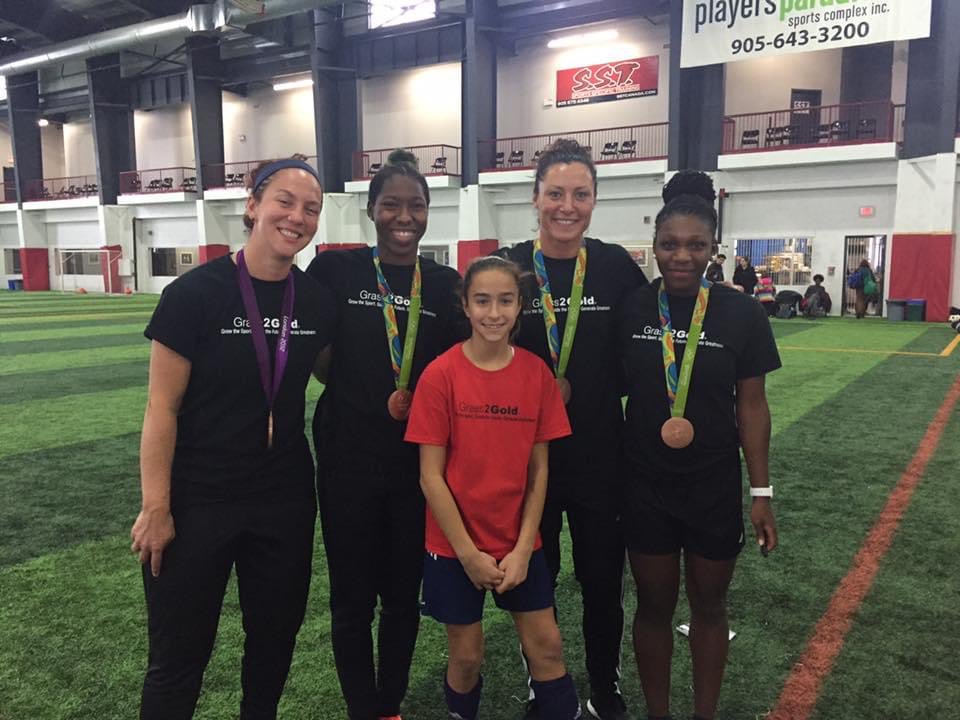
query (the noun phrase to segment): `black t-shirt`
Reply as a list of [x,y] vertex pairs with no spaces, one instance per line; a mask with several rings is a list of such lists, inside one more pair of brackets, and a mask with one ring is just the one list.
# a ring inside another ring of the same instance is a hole
[[[571,386],[571,398],[567,408],[573,435],[550,443],[550,476],[590,476],[600,479],[615,473],[615,461],[623,419],[615,340],[615,320],[618,307],[628,292],[647,283],[643,272],[622,246],[605,243],[586,237],[587,262],[580,316],[566,374]],[[525,271],[531,273],[526,282],[525,293],[530,300],[523,311],[518,345],[538,355],[553,370],[552,360],[547,343],[538,285],[533,270],[533,241],[527,241],[498,253],[517,263]],[[573,281],[576,258],[556,259],[545,257],[545,264],[555,307],[559,333],[562,342]]]
[[[336,306],[331,294],[294,266],[295,300],[288,362],[273,408],[274,422],[273,449],[267,450],[267,402],[261,383],[255,351],[233,261],[227,255],[200,266],[167,285],[145,331],[146,337],[156,340],[191,361],[190,378],[180,407],[172,472],[172,504],[179,505],[238,499],[286,499],[312,495],[313,463],[304,433],[305,390],[319,351],[329,343],[336,320]],[[285,281],[252,281],[266,332],[272,371]]]
[[[739,436],[735,413],[735,394],[737,380],[760,376],[779,368],[781,363],[765,309],[755,299],[726,286],[712,285],[684,415],[694,425],[695,435],[692,445],[682,449],[671,449],[664,444],[660,435],[661,426],[670,416],[661,343],[661,331],[657,295],[661,280],[657,279],[649,286],[633,292],[625,302],[618,323],[619,344],[628,386],[625,450],[632,478],[639,477],[653,481],[671,482],[670,478],[693,475],[704,476],[719,468],[729,468],[730,456],[736,457],[739,450]],[[696,297],[668,296],[678,367],[682,361]]]
[[[385,324],[371,247],[342,251],[324,251],[311,262],[306,273],[333,290],[339,309],[339,319],[333,343],[327,386],[314,418],[314,433],[319,453],[329,451],[367,458],[378,458],[406,462],[409,469],[417,468],[417,446],[403,441],[406,423],[393,420],[387,412],[388,398],[396,388],[387,340]],[[412,391],[426,365],[464,336],[465,321],[458,293],[460,277],[456,270],[421,257],[421,316],[409,386]],[[401,342],[405,339],[414,266],[396,266],[380,262],[383,273],[393,294]]]

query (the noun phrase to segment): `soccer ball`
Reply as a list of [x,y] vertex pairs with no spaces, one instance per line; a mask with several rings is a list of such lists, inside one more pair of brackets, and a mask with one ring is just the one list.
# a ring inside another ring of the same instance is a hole
[[[956,332],[960,333],[960,313],[955,312],[949,316],[948,321],[950,325]],[[954,307],[953,310],[957,310]]]

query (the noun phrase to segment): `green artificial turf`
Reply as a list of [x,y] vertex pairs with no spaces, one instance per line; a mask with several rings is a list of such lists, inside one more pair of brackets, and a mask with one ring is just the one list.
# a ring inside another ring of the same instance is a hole
[[[138,567],[129,552],[128,530],[139,506],[137,446],[146,392],[147,340],[140,355],[126,358],[122,353],[142,346],[85,346],[99,329],[116,338],[139,336],[151,309],[100,315],[88,297],[19,295],[18,313],[31,303],[61,303],[83,311],[45,317],[35,325],[2,315],[9,297],[0,292],[0,344],[17,344],[19,352],[0,351],[0,433],[0,720],[107,720],[135,717],[146,654],[144,609]],[[781,347],[877,350],[875,354],[782,349],[784,367],[767,378],[774,425],[770,468],[783,547],[765,560],[750,543],[741,557],[730,594],[731,624],[739,635],[733,642],[718,718],[742,720],[762,717],[772,706],[830,596],[909,459],[960,366],[960,350],[948,359],[885,354],[894,351],[939,353],[955,336],[944,326],[874,321],[796,319],[772,323]],[[956,593],[957,484],[951,481],[960,458],[960,429],[955,419],[934,459],[823,693],[817,719],[947,717],[960,702],[954,659],[960,655]],[[279,716],[287,720],[327,719],[345,716],[330,648],[326,569],[318,532],[310,605]],[[488,640],[483,718],[505,720],[521,716],[525,687],[510,619],[489,604],[485,620]],[[218,640],[196,716],[199,720],[235,717],[239,703],[239,666],[242,638],[234,583],[230,584]],[[418,720],[444,719],[440,681],[446,660],[443,627],[424,619],[404,713]],[[581,690],[585,690],[579,596],[565,539],[565,568],[557,593],[566,657]],[[627,631],[623,648],[623,687],[635,717],[644,715],[629,639],[634,590],[629,580],[626,587]],[[684,640],[678,636],[674,656],[674,715],[679,718],[691,714],[690,665]],[[313,381],[308,390],[307,420],[322,386]],[[105,303],[105,309],[126,308],[118,297]],[[676,620],[687,620],[682,599]]]

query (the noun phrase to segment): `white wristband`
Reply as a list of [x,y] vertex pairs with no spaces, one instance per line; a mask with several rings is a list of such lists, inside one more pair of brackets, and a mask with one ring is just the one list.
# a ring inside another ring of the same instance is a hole
[[767,486],[765,487],[750,487],[750,497],[762,497],[773,498],[773,486]]

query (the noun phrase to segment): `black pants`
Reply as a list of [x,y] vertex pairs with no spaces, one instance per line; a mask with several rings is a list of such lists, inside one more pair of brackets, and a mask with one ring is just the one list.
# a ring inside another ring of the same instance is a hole
[[620,655],[624,621],[623,600],[624,547],[612,490],[609,494],[594,478],[558,477],[551,475],[541,525],[541,533],[547,564],[556,586],[561,565],[560,536],[565,511],[572,541],[574,572],[581,589],[583,608],[582,623],[587,669],[593,695],[606,695],[619,691]]
[[[397,463],[357,457],[338,457],[335,466],[318,471],[318,493],[329,574],[333,650],[340,683],[350,720],[369,720],[398,714],[408,686],[408,677],[419,626],[419,593],[423,567],[424,537],[424,501],[417,472],[408,468],[398,469]],[[376,668],[371,630],[378,599],[380,603]]]
[[241,675],[242,696],[240,720],[273,720],[290,667],[296,637],[304,616],[310,580],[316,507],[312,496],[300,501],[277,503],[234,503],[197,506],[174,510],[176,536],[164,554],[160,576],[154,579],[147,564],[143,574],[148,615],[149,663],[142,691],[141,720],[190,720],[200,692],[203,674],[212,652],[225,590],[231,571],[235,566],[245,639]]

